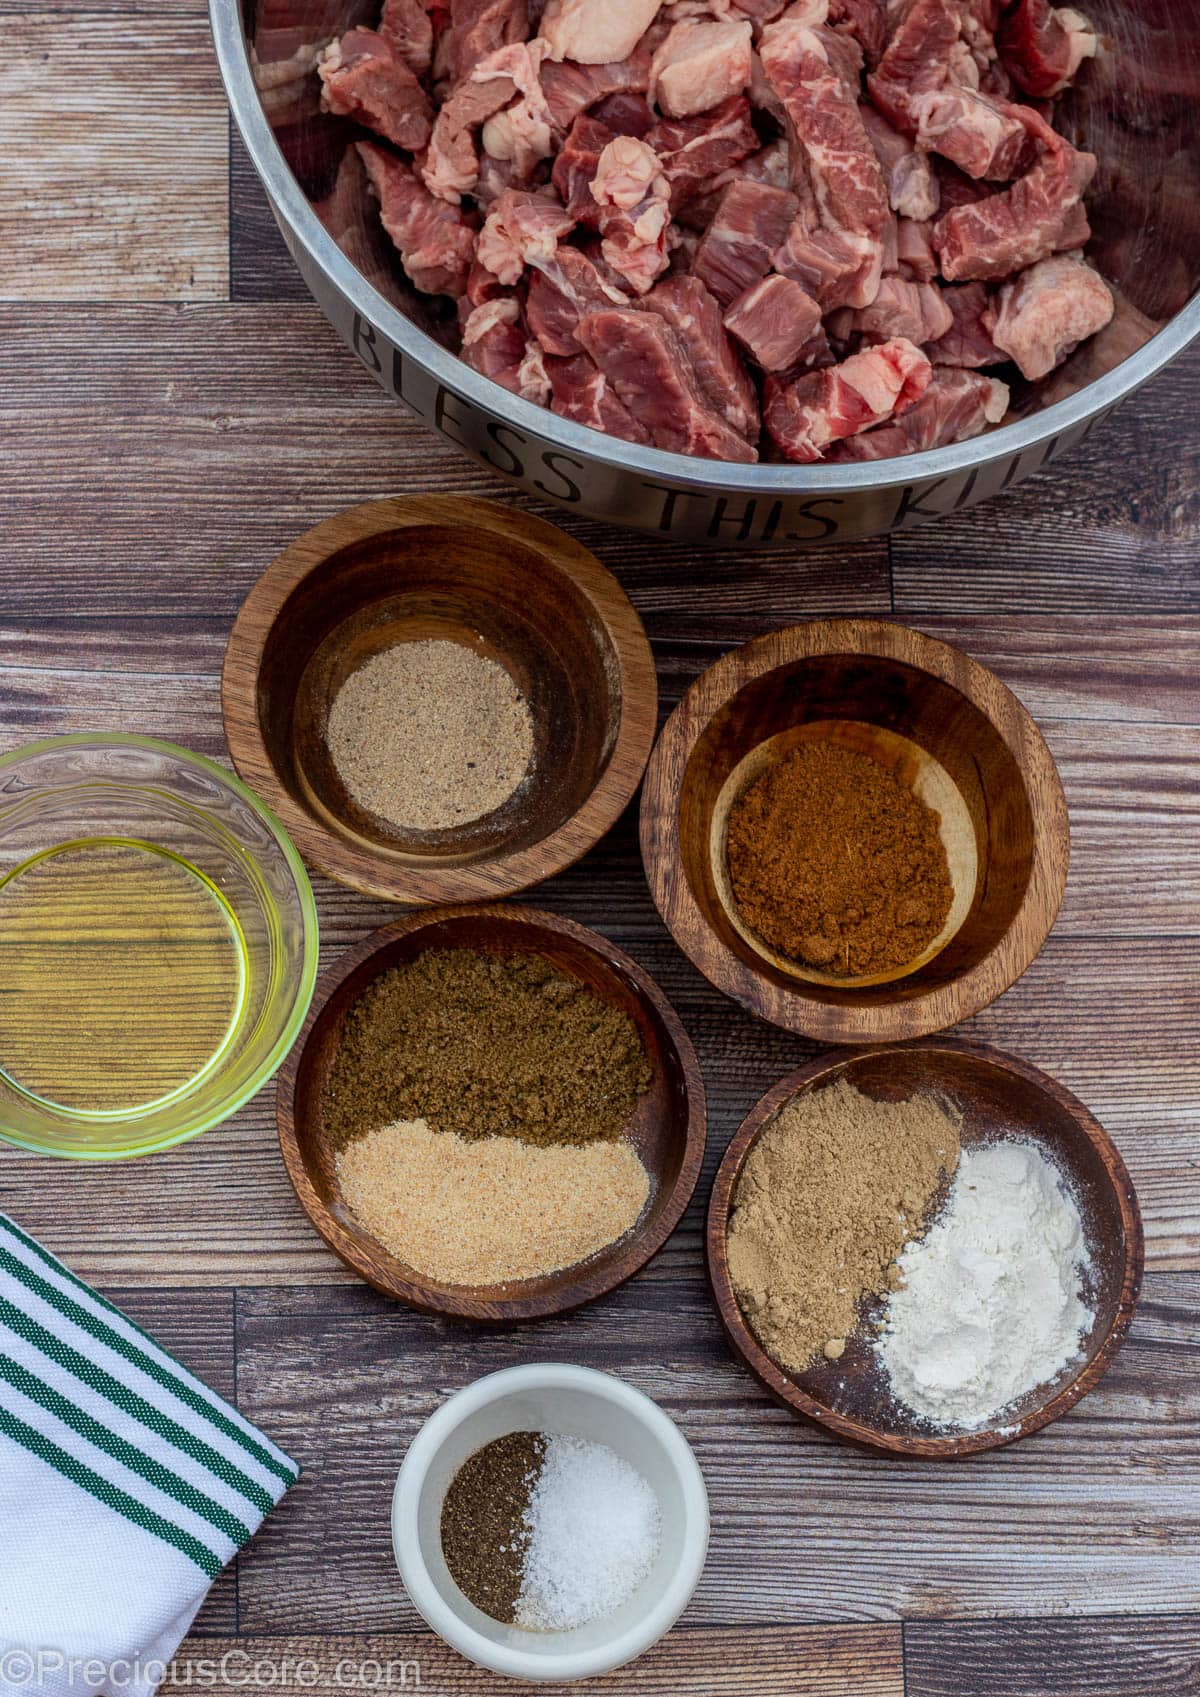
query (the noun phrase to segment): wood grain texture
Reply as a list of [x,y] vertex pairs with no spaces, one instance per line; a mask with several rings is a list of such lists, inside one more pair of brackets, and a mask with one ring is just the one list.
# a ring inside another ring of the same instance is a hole
[[[340,1259],[378,1290],[424,1312],[491,1323],[525,1321],[566,1313],[611,1292],[642,1269],[662,1248],[688,1208],[704,1161],[706,1141],[705,1096],[696,1054],[673,1009],[651,979],[601,935],[552,914],[512,903],[432,908],[408,915],[346,953],[318,986],[304,1031],[280,1072],[275,1101],[280,1150],[295,1192],[314,1226]],[[343,1202],[336,1161],[326,1133],[323,1102],[347,1016],[377,977],[441,948],[465,948],[503,959],[516,953],[537,954],[608,1007],[617,1008],[635,1030],[652,1077],[623,1133],[652,1180],[651,1201],[629,1234],[581,1264],[524,1281],[518,1289],[483,1283],[468,1290],[427,1277],[391,1254],[360,1225]]]
[[235,124],[230,124],[230,196],[231,218],[230,264],[230,298],[236,301],[311,302],[311,295],[287,249],[263,189]]
[[872,1457],[835,1443],[772,1405],[729,1352],[703,1283],[663,1257],[639,1279],[571,1318],[485,1332],[402,1310],[366,1289],[246,1291],[239,1296],[239,1395],[243,1409],[304,1463],[305,1473],[241,1561],[240,1614],[242,1632],[411,1630],[420,1623],[399,1588],[390,1544],[389,1503],[399,1461],[422,1420],[453,1390],[482,1374],[535,1356],[611,1368],[655,1398],[682,1425],[706,1476],[714,1521],[708,1564],[686,1621],[706,1626],[959,1616],[1194,1610],[1200,1605],[1200,1345],[1197,1276],[1151,1276],[1130,1336],[1109,1373],[1069,1416],[1018,1445],[962,1464]]
[[203,9],[198,5],[163,15],[87,9],[22,11],[4,17],[5,50],[0,65],[0,158],[30,161],[22,169],[7,169],[0,184],[0,299],[33,301],[222,299],[228,295],[228,138],[226,109]]
[[[897,1041],[937,1032],[977,1012],[1014,983],[1041,948],[1059,910],[1068,870],[1069,830],[1063,789],[1044,741],[1022,704],[992,675],[965,654],[896,623],[818,620],[770,633],[722,657],[696,680],[668,720],[647,769],[641,804],[641,850],[655,904],[680,948],[716,987],[767,1021],[827,1043]],[[939,954],[902,979],[846,984],[797,975],[780,956],[768,956],[740,923],[725,881],[725,816],[759,748],[776,740],[786,748],[810,723],[854,721],[899,735],[936,762],[964,817],[963,835],[950,849],[951,877],[968,907]]]
[[1000,1620],[984,1623],[920,1622],[906,1627],[904,1636],[907,1697],[1160,1697],[1196,1697],[1200,1692],[1200,1615],[1186,1615],[1085,1620]]
[[[756,1103],[727,1148],[713,1184],[706,1224],[706,1257],[714,1296],[730,1346],[767,1391],[791,1411],[847,1442],[883,1452],[935,1461],[962,1459],[1026,1438],[1066,1413],[1102,1379],[1126,1337],[1141,1288],[1144,1258],[1142,1224],[1127,1170],[1108,1133],[1068,1091],[1021,1060],[980,1045],[943,1037],[909,1045],[864,1047],[820,1059],[785,1077]],[[1004,1416],[970,1432],[931,1435],[925,1423],[894,1404],[880,1415],[880,1371],[868,1344],[856,1334],[834,1364],[818,1357],[801,1372],[787,1371],[766,1353],[743,1313],[729,1268],[727,1241],[730,1217],[742,1172],[759,1139],[783,1107],[838,1080],[883,1101],[924,1095],[953,1104],[961,1117],[963,1148],[1014,1134],[1039,1147],[1067,1179],[1092,1255],[1094,1286],[1089,1327],[1080,1337],[1081,1362],[1019,1400]]]
[[[585,1690],[608,1697],[780,1697],[904,1697],[900,1630],[886,1626],[770,1627],[751,1630],[688,1628],[685,1624],[631,1667],[587,1682]],[[275,1671],[270,1688],[283,1697],[314,1690],[353,1689],[422,1690],[444,1697],[482,1697],[482,1693],[522,1689],[468,1664],[427,1632],[254,1637],[185,1643],[169,1678],[180,1687],[206,1679],[206,1688],[218,1693],[243,1689],[256,1664]],[[569,1697],[581,1687],[554,1683],[536,1687],[546,1697]],[[208,1683],[203,1664],[214,1665],[215,1681]],[[223,1675],[219,1664],[228,1657]]]

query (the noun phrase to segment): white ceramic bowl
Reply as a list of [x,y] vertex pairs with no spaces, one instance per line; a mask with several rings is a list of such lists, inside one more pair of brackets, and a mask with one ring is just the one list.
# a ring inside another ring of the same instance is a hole
[[[392,1513],[393,1546],[400,1573],[413,1604],[434,1632],[468,1659],[492,1671],[525,1681],[569,1681],[607,1673],[641,1655],[673,1626],[692,1595],[705,1563],[709,1524],[707,1492],[696,1458],[674,1422],[648,1397],[607,1373],[565,1364],[547,1363],[515,1367],[484,1377],[452,1396],[424,1425],[409,1448],[396,1482]],[[543,1430],[605,1443],[640,1473],[658,1494],[662,1525],[661,1549],[653,1569],[632,1597],[610,1615],[583,1627],[563,1632],[535,1632],[497,1623],[471,1604],[449,1574],[440,1545],[440,1516],[445,1493],[458,1468],[483,1445],[516,1430]]]

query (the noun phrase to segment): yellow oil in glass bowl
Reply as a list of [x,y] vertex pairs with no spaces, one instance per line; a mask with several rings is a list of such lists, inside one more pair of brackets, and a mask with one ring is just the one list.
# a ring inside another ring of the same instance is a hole
[[34,745],[0,761],[0,1137],[48,1152],[102,1159],[167,1147],[223,1119],[260,1086],[284,1057],[305,1015],[315,974],[317,937],[311,890],[295,850],[275,821],[240,782],[200,756],[146,739],[84,736]]

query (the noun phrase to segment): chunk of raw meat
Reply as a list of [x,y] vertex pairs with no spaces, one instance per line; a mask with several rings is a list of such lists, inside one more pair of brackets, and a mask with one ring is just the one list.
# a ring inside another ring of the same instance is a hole
[[889,203],[893,211],[909,219],[928,220],[934,217],[940,206],[939,185],[926,153],[917,151],[906,136],[891,126],[883,116],[867,104],[861,110],[864,125],[882,167],[887,187]]
[[779,372],[795,366],[821,326],[821,310],[799,283],[777,274],[772,274],[755,283],[734,301],[725,315],[725,327],[747,350],[756,363],[766,371]]
[[623,92],[645,93],[649,85],[651,55],[647,52],[636,52],[621,62],[594,66],[579,65],[571,61],[543,63],[541,74],[542,86],[557,135],[565,135],[575,118],[608,96]]
[[460,82],[444,101],[434,123],[427,154],[418,166],[423,181],[431,193],[453,204],[475,189],[479,175],[480,163],[476,147],[475,134],[487,120],[507,106],[517,95],[516,83],[505,71],[489,74],[490,60],[486,59]]
[[855,306],[866,305],[876,297],[882,277],[884,251],[883,240],[811,228],[802,213],[793,221],[784,243],[774,256],[774,269],[798,282],[817,299],[824,311],[847,305]]
[[867,65],[873,65],[877,63],[883,51],[888,31],[888,10],[886,0],[829,0],[828,19],[831,26],[852,36],[862,49]]
[[534,404],[545,406],[550,401],[551,387],[543,362],[540,348],[532,347],[522,327],[520,305],[514,297],[495,299],[474,308],[467,318],[462,335],[462,358],[472,368]]
[[706,114],[680,119],[661,119],[644,138],[658,155],[672,191],[672,205],[677,206],[694,194],[700,185],[760,149],[760,140],[753,126],[749,101],[743,96],[736,96]]
[[619,136],[610,141],[600,154],[591,187],[592,198],[600,208],[601,251],[606,262],[639,294],[645,294],[669,264],[666,234],[670,221],[670,187],[654,149],[637,137]]
[[750,22],[684,21],[675,23],[656,51],[652,62],[649,97],[669,117],[685,117],[705,112],[745,90],[751,79],[752,32]]
[[944,289],[941,297],[952,315],[951,327],[935,342],[925,348],[935,365],[975,369],[1002,363],[1006,357],[995,345],[985,324],[985,318],[990,308],[990,296],[986,284],[976,281]]
[[692,270],[722,305],[727,306],[771,269],[774,253],[783,243],[797,211],[797,199],[790,191],[751,181],[735,181],[725,192],[696,253]]
[[1024,177],[1018,179],[1008,188],[970,205],[953,208],[934,224],[933,243],[939,254],[943,276],[949,281],[1004,278],[1053,254],[1069,227],[1098,163],[1094,155],[1075,150],[1047,127],[1047,149]]
[[1004,181],[1015,175],[1027,150],[1027,132],[1015,109],[974,89],[947,83],[941,90],[922,95],[911,103],[910,114],[916,124],[915,135],[919,148],[945,156],[972,178]]
[[850,437],[903,413],[918,401],[931,380],[932,368],[926,356],[910,342],[900,339],[860,352],[840,363],[787,382],[769,376],[764,397],[764,421],[772,438],[788,459],[801,463],[818,461],[832,443]]
[[417,77],[423,75],[431,68],[434,27],[428,10],[421,0],[385,0],[378,28],[381,35],[388,41]]
[[589,114],[583,114],[574,121],[562,147],[555,158],[552,170],[552,182],[562,201],[575,220],[592,228],[599,228],[601,209],[592,192],[592,182],[597,173],[600,155],[617,134],[607,124]]
[[416,287],[427,294],[447,294],[456,299],[464,294],[478,236],[459,209],[430,194],[408,165],[372,142],[356,144],[379,204],[382,224],[400,254],[402,265]]
[[528,264],[538,264],[555,256],[560,239],[571,232],[573,220],[556,199],[522,190],[508,190],[499,197],[490,210],[478,239],[477,256],[479,263],[489,270],[507,287],[515,286]]
[[662,317],[678,334],[706,397],[721,418],[751,443],[756,442],[761,428],[757,394],[753,383],[727,333],[718,302],[697,278],[683,275],[670,277],[659,283],[642,301],[643,308]]
[[1078,255],[1057,255],[1041,261],[1002,286],[984,321],[996,346],[1013,359],[1025,377],[1035,381],[1051,372],[1083,341],[1105,327],[1114,315],[1114,298],[1101,276]]
[[323,87],[322,101],[327,110],[338,115],[351,117],[407,151],[417,151],[428,143],[433,125],[433,111],[428,95],[390,40],[373,30],[356,27],[329,45],[316,64]]
[[748,463],[757,460],[756,450],[711,407],[676,330],[654,312],[608,310],[591,314],[580,321],[576,335],[626,407],[645,426],[655,447],[687,455]]
[[938,274],[938,261],[932,245],[932,222],[901,217],[897,219],[896,264],[900,274],[918,282],[933,282]]
[[551,115],[543,93],[539,75],[544,49],[537,40],[500,49],[485,62],[487,74],[481,77],[481,66],[471,73],[471,82],[488,81],[495,73],[511,77],[520,98],[486,120],[480,133],[483,150],[493,158],[512,163],[517,179],[526,180],[541,160],[553,154]]
[[662,0],[549,0],[540,25],[542,37],[548,42],[550,58],[594,65],[621,61],[630,55],[657,15]]
[[911,408],[889,423],[835,444],[826,457],[831,461],[874,461],[927,450],[976,437],[990,424],[1000,423],[1008,409],[1009,393],[1006,384],[968,371],[936,369],[923,395]]
[[1083,60],[1098,53],[1098,36],[1086,17],[1072,8],[1055,8],[1046,0],[1018,0],[1005,17],[998,33],[998,45],[1004,66],[1015,83],[1027,94],[1039,98],[1053,97],[1071,84]]
[[449,24],[437,38],[434,57],[434,73],[439,83],[452,87],[469,75],[479,62],[502,47],[525,41],[529,34],[529,20],[526,0],[449,0]]
[[571,359],[548,358],[546,363],[551,389],[550,409],[559,416],[639,445],[648,445],[651,439],[649,431],[621,400],[609,380],[591,358],[581,351]]
[[906,9],[897,9],[893,30],[875,72],[868,76],[867,86],[873,103],[895,128],[910,132],[916,128],[911,113],[913,102],[921,96],[940,91],[948,77],[952,55],[960,37],[960,16],[954,0],[913,0]]
[[882,278],[878,294],[870,306],[858,309],[843,309],[830,320],[830,332],[840,341],[854,334],[883,340],[900,337],[919,345],[937,340],[952,328],[953,317],[940,289],[929,283],[914,282],[895,275]]
[[607,280],[589,257],[577,248],[561,243],[554,255],[537,263],[530,271],[526,310],[529,327],[547,354],[569,358],[582,350],[574,332],[580,318],[591,312],[612,306],[625,307],[631,304],[627,296]]

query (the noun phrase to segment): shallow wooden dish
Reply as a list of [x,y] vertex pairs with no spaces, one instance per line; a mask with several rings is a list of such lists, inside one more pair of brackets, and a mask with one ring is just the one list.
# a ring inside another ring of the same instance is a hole
[[[823,1056],[785,1077],[755,1105],[731,1141],[714,1181],[707,1221],[708,1268],[715,1299],[730,1344],[760,1382],[786,1407],[844,1440],[886,1452],[935,1459],[961,1458],[1017,1441],[1060,1417],[1096,1384],[1112,1362],[1131,1323],[1141,1287],[1144,1256],[1141,1217],[1131,1178],[1107,1132],[1072,1094],[1038,1069],[986,1046],[947,1038],[899,1046],[867,1047]],[[797,1376],[778,1366],[762,1349],[743,1316],[729,1277],[725,1240],[733,1197],[745,1159],[760,1133],[795,1094],[829,1085],[843,1077],[867,1094],[897,1101],[923,1089],[938,1094],[962,1110],[964,1144],[1016,1135],[1041,1146],[1071,1181],[1093,1260],[1094,1286],[1088,1294],[1096,1316],[1082,1359],[1006,1411],[1003,1424],[959,1434],[935,1435],[915,1417],[891,1402],[867,1344],[852,1338],[839,1362],[819,1361]]]
[[[497,899],[551,876],[579,858],[611,827],[637,790],[653,740],[658,700],[653,661],[641,622],[618,583],[592,554],[555,526],[514,509],[463,496],[386,499],[350,509],[307,532],[275,559],[251,591],[235,622],[223,663],[222,706],[227,739],[237,771],[276,812],[307,859],[330,877],[370,894],[408,904]],[[330,705],[347,677],[373,655],[401,641],[431,638],[455,640],[504,665],[531,705],[536,747],[529,775],[510,799],[481,819],[443,831],[406,831],[360,808],[342,784],[324,743]]]
[[[527,1320],[564,1313],[613,1290],[642,1268],[663,1246],[686,1211],[700,1173],[706,1141],[705,1092],[694,1050],[676,1015],[654,982],[625,954],[601,936],[567,920],[536,909],[496,905],[447,907],[402,918],[342,956],[318,985],[305,1030],[281,1072],[277,1090],[277,1123],[282,1156],[300,1201],[321,1236],[347,1265],[380,1291],[425,1312],[495,1322]],[[501,1286],[458,1286],[431,1281],[394,1257],[366,1232],[341,1199],[333,1155],[324,1135],[321,1100],[345,1018],[368,985],[383,972],[431,949],[455,947],[502,954],[529,952],[545,956],[603,1000],[624,1010],[637,1026],[654,1073],[650,1087],[640,1100],[626,1134],[652,1177],[651,1197],[639,1222],[623,1239],[576,1267]]]
[[[694,682],[662,732],[646,774],[641,807],[641,849],[654,901],[679,945],[711,982],[760,1017],[820,1041],[908,1040],[943,1029],[979,1011],[1014,982],[1040,951],[1060,907],[1070,855],[1066,802],[1052,757],[1030,715],[999,679],[959,650],[899,625],[864,620],[808,623],[763,636],[724,656]],[[725,827],[731,805],[771,757],[813,736],[850,743],[895,769],[939,811],[955,895],[949,921],[935,947],[894,975],[850,980],[824,977],[774,955],[738,921],[725,872]]]

